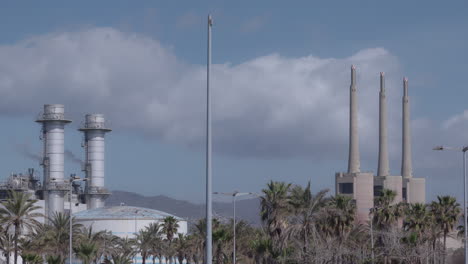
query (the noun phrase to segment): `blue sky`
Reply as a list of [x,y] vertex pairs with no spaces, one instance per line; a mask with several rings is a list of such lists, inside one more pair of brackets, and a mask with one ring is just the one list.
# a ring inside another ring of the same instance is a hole
[[[5,177],[11,172],[23,171],[32,166],[39,169],[38,163],[24,156],[25,149],[36,154],[40,151],[39,128],[33,121],[44,103],[63,103],[74,123],[67,128],[66,145],[76,156],[83,156],[80,135],[76,130],[86,112],[102,112],[111,119],[115,131],[108,135],[106,185],[111,189],[129,190],[148,195],[163,194],[186,200],[202,201],[204,189],[204,156],[200,126],[203,115],[203,74],[206,52],[206,15],[212,13],[215,21],[213,31],[214,89],[218,88],[214,132],[214,190],[259,191],[270,178],[304,184],[311,179],[314,190],[332,188],[334,173],[347,168],[346,109],[349,64],[356,63],[359,72],[362,163],[363,170],[376,170],[377,162],[376,120],[378,81],[378,72],[387,71],[390,124],[391,172],[398,175],[400,163],[400,116],[401,77],[409,76],[412,105],[415,177],[428,177],[428,199],[439,193],[460,194],[460,159],[456,153],[434,153],[429,149],[438,144],[464,145],[467,141],[468,117],[465,99],[468,95],[464,80],[468,66],[467,1],[359,1],[296,1],[292,3],[281,1],[214,1],[210,2],[180,1],[163,2],[149,1],[83,1],[77,2],[47,1],[30,3],[16,1],[1,4],[0,13],[0,118],[4,135],[1,139],[3,161],[0,172]],[[66,173],[79,172],[79,166],[68,159]]]

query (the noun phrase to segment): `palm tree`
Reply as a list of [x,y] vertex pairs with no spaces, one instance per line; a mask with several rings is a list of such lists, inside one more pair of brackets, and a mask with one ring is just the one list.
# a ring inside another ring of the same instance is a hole
[[14,250],[14,242],[13,244],[14,239],[13,235],[9,234],[6,230],[2,230],[0,234],[0,250],[3,254],[6,260],[6,264],[10,264],[10,256],[11,254]]
[[117,250],[117,252],[121,254],[121,256],[126,256],[129,258],[131,258],[136,254],[135,249],[136,241],[127,237],[123,238],[118,238],[114,245]]
[[152,240],[153,238],[151,234],[151,233],[146,230],[141,230],[137,233],[136,238],[136,244],[139,252],[142,257],[142,264],[146,264],[146,259],[148,256],[151,249]]
[[27,254],[22,254],[21,256],[24,264],[42,264],[44,260],[43,259],[41,256],[35,254],[29,253],[25,253]]
[[428,240],[427,234],[429,229],[433,226],[433,215],[429,213],[427,205],[420,203],[416,203],[412,204],[408,204],[406,209],[405,218],[403,224],[403,229],[407,232],[407,236],[403,240],[409,248],[415,249],[416,256],[417,261],[421,261],[422,257],[419,252],[418,248],[425,244]]
[[[64,213],[56,212],[50,217],[47,225],[38,225],[37,229],[38,231],[36,235],[37,240],[40,244],[38,246],[48,253],[56,255],[60,255],[62,259],[65,259],[68,254],[68,250],[70,219],[70,215]],[[79,241],[83,236],[82,229],[81,231],[82,225],[73,220],[72,232],[73,236],[74,244]]]
[[232,240],[232,236],[225,226],[218,224],[214,229],[212,237],[213,237],[213,241],[215,252],[214,256],[216,264],[221,264],[225,262],[223,261],[228,259],[228,258],[225,252],[225,246],[226,248],[228,242]]
[[162,231],[166,236],[167,239],[170,243],[173,239],[175,234],[176,234],[179,227],[178,221],[175,217],[171,216],[168,216],[163,219],[162,227]]
[[163,244],[161,237],[162,234],[161,225],[157,223],[149,223],[151,224],[144,229],[149,233],[152,238],[150,244],[150,249],[148,253],[148,254],[152,256],[152,260],[153,264],[155,263],[155,258],[157,257],[159,258],[159,262],[161,262],[162,254],[164,249]]
[[281,250],[285,247],[284,242],[285,237],[283,233],[287,226],[286,217],[290,210],[289,197],[289,192],[291,188],[291,184],[286,184],[288,183],[271,181],[267,184],[267,188],[262,190],[264,195],[261,198],[261,219],[270,237],[277,247]]
[[395,191],[387,189],[383,189],[378,197],[376,197],[374,202],[375,206],[371,210],[371,220],[373,225],[379,232],[377,242],[383,252],[384,256],[384,263],[388,263],[389,252],[390,248],[386,243],[386,239],[384,236],[391,232],[402,215],[402,208],[401,204],[394,204],[394,201],[397,194]]
[[187,259],[187,263],[188,261],[188,257],[190,253],[190,242],[189,237],[182,234],[178,234],[178,236],[174,241],[177,258],[179,263],[182,263],[184,259]]
[[20,192],[11,191],[9,199],[2,202],[3,207],[0,210],[0,220],[5,226],[7,230],[13,227],[14,231],[13,241],[14,243],[14,263],[17,264],[18,250],[19,252],[18,243],[19,239],[22,233],[25,228],[31,231],[38,222],[35,218],[43,216],[35,211],[40,209],[40,207],[35,205],[37,200],[32,200],[28,194]]
[[112,260],[113,264],[131,264],[133,262],[130,256],[122,253],[118,254],[117,253],[112,255]]
[[193,226],[191,229],[192,239],[192,247],[191,245],[192,259],[193,259],[195,263],[200,263],[204,258],[205,247],[206,227],[206,219],[199,219]]
[[177,231],[179,227],[178,221],[175,217],[171,216],[168,216],[163,219],[162,226],[162,233],[166,235],[166,238],[168,242],[168,246],[167,251],[169,259],[173,260],[172,259],[173,255],[174,254],[172,246],[172,242]]
[[318,231],[321,235],[326,243],[330,244],[333,240],[332,247],[328,249],[333,252],[332,256],[335,261],[341,261],[343,257],[343,246],[348,238],[350,233],[355,227],[355,216],[356,206],[353,200],[347,196],[337,195],[330,200],[320,213],[320,216],[317,221],[317,227]]
[[304,263],[308,262],[308,258],[309,254],[308,249],[310,248],[309,244],[312,234],[316,232],[316,221],[319,215],[320,210],[326,203],[325,197],[329,190],[323,190],[315,195],[312,195],[310,181],[304,189],[300,186],[296,186],[292,188],[289,203],[294,207],[294,214],[290,231],[294,236],[297,232],[299,235],[300,241],[302,241],[302,259]]
[[46,262],[49,264],[64,264],[65,260],[66,259],[64,259],[60,256],[59,255],[57,256],[50,255],[46,257]]
[[460,205],[456,202],[456,198],[449,196],[437,196],[438,202],[431,202],[430,209],[433,214],[435,218],[435,222],[439,228],[443,233],[443,245],[444,249],[443,262],[445,264],[446,258],[446,240],[447,236],[453,229],[459,218],[461,212]]
[[98,249],[96,243],[91,241],[82,241],[79,245],[75,250],[78,256],[83,262],[83,264],[90,264],[93,259],[95,259],[97,252]]

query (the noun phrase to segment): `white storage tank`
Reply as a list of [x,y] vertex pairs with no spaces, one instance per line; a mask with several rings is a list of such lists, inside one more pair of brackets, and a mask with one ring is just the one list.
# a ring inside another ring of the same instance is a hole
[[162,223],[165,217],[172,216],[176,218],[179,224],[178,233],[186,235],[188,230],[187,227],[187,221],[179,217],[160,211],[152,209],[129,206],[115,206],[111,207],[105,207],[87,210],[73,214],[76,220],[75,221],[82,224],[87,227],[92,226],[94,232],[106,230],[120,237],[132,237],[140,230],[146,227],[151,223]]

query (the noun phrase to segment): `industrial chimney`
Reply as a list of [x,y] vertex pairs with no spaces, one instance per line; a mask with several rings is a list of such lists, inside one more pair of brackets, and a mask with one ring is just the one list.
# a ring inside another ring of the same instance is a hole
[[109,196],[109,192],[104,188],[105,166],[105,134],[111,131],[106,125],[105,119],[102,114],[87,114],[85,118],[85,124],[78,130],[84,132],[84,142],[83,146],[85,149],[85,159],[84,170],[86,174],[86,185],[85,192],[87,208],[91,209],[103,207],[105,199]]
[[378,172],[377,176],[389,176],[389,161],[388,157],[387,136],[387,109],[386,105],[385,82],[385,77],[383,72],[381,72],[380,75],[379,111],[379,151],[378,168]]
[[64,126],[72,121],[65,119],[64,112],[64,106],[60,104],[45,104],[43,114],[35,121],[42,124],[42,134],[41,138],[43,141],[43,159],[41,164],[44,170],[43,177],[45,208],[45,214],[51,218],[55,213],[64,213],[64,196],[68,185],[65,181],[64,176]]
[[348,173],[360,173],[360,160],[359,147],[358,124],[358,117],[357,100],[356,77],[356,67],[352,64],[351,71],[350,99],[350,118],[349,123],[350,121],[349,128],[349,152],[348,169]]
[[401,172],[403,178],[412,178],[412,165],[411,142],[410,119],[410,111],[408,91],[408,79],[405,77],[403,80],[403,84],[404,90],[402,106],[403,119],[402,128],[402,167]]

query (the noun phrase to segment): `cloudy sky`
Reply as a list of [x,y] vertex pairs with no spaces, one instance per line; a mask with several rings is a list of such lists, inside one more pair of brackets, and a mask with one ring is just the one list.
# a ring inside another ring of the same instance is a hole
[[104,113],[115,130],[107,137],[106,185],[112,190],[126,190],[148,195],[162,194],[181,199],[202,202],[204,195],[204,130],[206,66],[206,18],[208,13],[213,14],[213,106],[214,190],[225,192],[236,190],[259,192],[268,180],[279,180],[302,184],[310,180],[315,191],[334,187],[334,173],[347,169],[349,80],[350,65],[356,64],[358,72],[359,112],[362,170],[377,171],[378,106],[379,72],[386,72],[389,120],[389,140],[392,176],[400,174],[401,158],[401,100],[403,75],[409,78],[413,136],[414,176],[427,178],[428,200],[439,194],[461,195],[461,153],[431,151],[434,145],[461,146],[468,143],[468,91],[465,81],[468,67],[467,2],[463,1],[358,1],[297,1],[290,3],[283,1],[214,1],[210,2],[188,1],[84,1],[64,3],[60,1],[22,2],[2,3],[0,10],[0,73],[1,179],[13,172],[23,172],[29,167],[40,169],[37,158],[41,150],[40,127],[33,122],[45,103],[65,103],[67,114],[74,122],[66,128],[66,173],[80,173],[79,160],[83,157],[82,136],[77,130],[85,113]]

